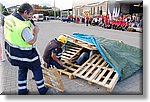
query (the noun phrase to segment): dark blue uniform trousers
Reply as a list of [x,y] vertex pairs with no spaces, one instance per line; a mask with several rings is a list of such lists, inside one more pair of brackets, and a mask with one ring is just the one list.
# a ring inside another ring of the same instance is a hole
[[54,66],[59,69],[66,69],[62,66],[56,61],[52,59],[47,63],[48,65],[48,67]]
[[27,94],[28,90],[27,89],[27,77],[28,69],[29,69],[33,72],[34,78],[36,82],[37,88],[40,94],[46,94],[47,90],[47,89],[44,84],[43,76],[41,66],[33,66],[29,68],[28,66],[19,66],[18,75],[18,93],[19,95],[23,95]]

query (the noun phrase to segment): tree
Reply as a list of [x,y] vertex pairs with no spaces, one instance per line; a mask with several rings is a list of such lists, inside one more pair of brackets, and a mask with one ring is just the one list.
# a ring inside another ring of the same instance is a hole
[[56,13],[56,17],[59,16],[60,16],[60,10],[57,10]]
[[49,16],[49,12],[47,11],[45,11],[43,12],[44,16]]
[[2,8],[3,6],[0,2],[0,14],[2,12]]
[[50,9],[50,7],[44,6],[41,8],[46,9]]
[[54,16],[54,11],[53,10],[49,10],[49,12],[48,10],[49,16]]
[[4,7],[2,3],[0,3],[0,9],[1,7],[0,12],[2,12],[2,14],[6,16],[9,15],[9,14],[6,8],[5,9],[5,5]]

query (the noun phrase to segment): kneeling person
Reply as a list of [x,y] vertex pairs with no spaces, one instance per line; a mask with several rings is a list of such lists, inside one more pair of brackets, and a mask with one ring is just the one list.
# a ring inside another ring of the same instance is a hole
[[64,35],[60,35],[56,40],[56,38],[50,41],[46,47],[44,52],[43,59],[47,64],[48,69],[50,66],[54,66],[59,69],[64,69],[64,68],[61,62],[57,56],[61,55],[62,51],[62,47],[66,42],[67,44],[67,37]]

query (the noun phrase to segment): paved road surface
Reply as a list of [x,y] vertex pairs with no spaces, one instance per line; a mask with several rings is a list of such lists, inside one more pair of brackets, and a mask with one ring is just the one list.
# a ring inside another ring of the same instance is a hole
[[[87,27],[83,24],[66,23],[58,21],[52,21],[48,22],[38,22],[37,24],[41,29],[39,33],[38,39],[37,43],[40,54],[42,55],[46,44],[52,39],[59,36],[59,35],[64,33],[67,34],[71,34],[75,32],[78,32],[87,34],[92,35],[99,36],[111,39],[122,40],[123,42],[136,47],[141,48],[142,48],[142,42],[141,44],[142,38],[142,34],[135,32],[125,32],[113,30],[109,30],[98,27],[93,26],[89,26]],[[141,94],[143,93],[142,76],[142,71],[138,71],[138,72],[134,74],[134,75],[127,79],[119,82],[116,85],[112,93],[107,92],[106,89],[100,86],[95,84],[89,85],[86,81],[79,78],[78,78],[71,80],[65,75],[62,75],[62,80],[64,84],[65,88],[65,92],[64,93],[60,93],[50,88],[47,94],[103,94],[101,95],[108,94]],[[6,62],[2,62],[2,66],[3,74],[2,78],[3,80],[2,85],[4,90],[2,94],[17,94],[17,68],[12,66],[7,62],[9,61],[4,61]],[[35,82],[36,81],[32,80],[32,75],[31,71],[29,71],[28,76],[28,87],[30,91],[30,94],[38,94],[38,92],[36,88]]]

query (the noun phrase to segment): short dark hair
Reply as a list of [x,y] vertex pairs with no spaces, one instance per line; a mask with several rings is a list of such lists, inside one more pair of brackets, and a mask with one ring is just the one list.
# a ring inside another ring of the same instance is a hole
[[19,10],[18,8],[19,13],[24,13],[25,9],[26,10],[28,14],[32,11],[33,11],[33,7],[28,3],[23,3],[19,8]]

